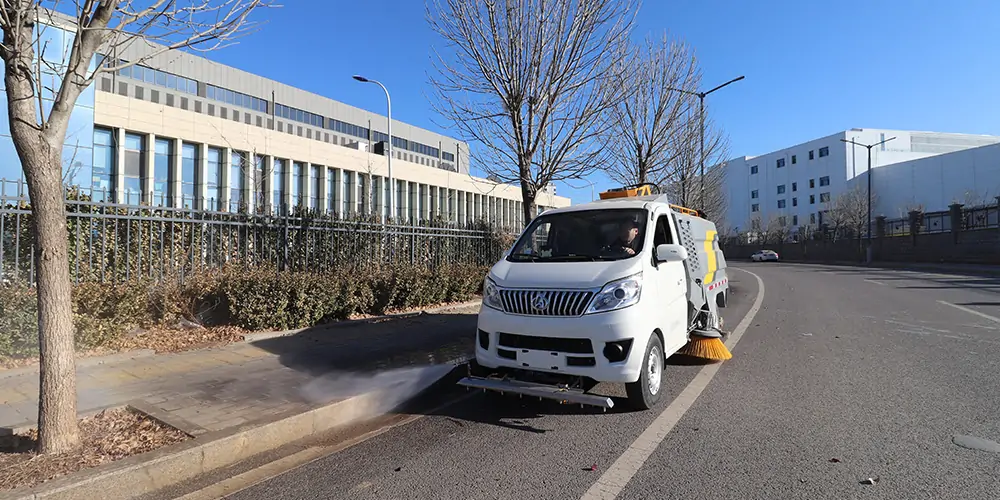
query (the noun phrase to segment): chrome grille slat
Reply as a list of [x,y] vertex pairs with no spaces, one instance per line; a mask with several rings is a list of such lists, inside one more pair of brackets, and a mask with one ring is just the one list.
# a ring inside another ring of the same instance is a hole
[[[500,302],[506,312],[511,314],[535,316],[581,316],[595,293],[591,291],[545,290],[513,290],[501,289],[500,294]],[[547,300],[544,308],[540,310],[535,308],[532,302],[539,294]]]

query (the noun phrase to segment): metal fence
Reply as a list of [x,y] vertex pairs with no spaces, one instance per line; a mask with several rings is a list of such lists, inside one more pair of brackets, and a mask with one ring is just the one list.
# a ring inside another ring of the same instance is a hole
[[[964,231],[1000,228],[1000,208],[996,205],[979,205],[981,206],[963,207],[959,220],[960,224],[959,230]],[[952,219],[950,211],[937,211],[918,214],[919,234],[928,234],[952,232]],[[905,236],[910,235],[912,230],[909,217],[886,220],[885,236],[890,237]]]
[[[345,266],[361,268],[386,265],[409,264],[433,268],[452,263],[491,265],[500,257],[510,241],[509,233],[497,230],[484,223],[461,226],[439,222],[416,225],[385,224],[373,218],[346,220],[331,216],[301,213],[284,216],[222,212],[94,202],[90,197],[70,191],[66,201],[71,274],[75,281],[119,282],[145,278],[160,280],[169,277],[182,277],[196,269],[229,265],[247,266],[273,266],[282,270],[325,270]],[[0,280],[23,279],[35,282],[34,246],[31,228],[32,212],[24,183],[0,180]]]

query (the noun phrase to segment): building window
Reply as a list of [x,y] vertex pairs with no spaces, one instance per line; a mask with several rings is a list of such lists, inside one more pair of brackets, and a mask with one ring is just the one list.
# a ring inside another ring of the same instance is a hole
[[207,99],[212,100],[231,105],[245,108],[262,113],[268,113],[270,101],[227,89],[210,85],[206,85],[206,95]]
[[794,226],[798,226],[798,217],[797,215],[793,215],[792,218],[792,225]]
[[219,188],[222,184],[222,174],[224,166],[223,153],[221,149],[209,147],[207,154],[207,161],[206,178],[203,180],[206,188],[206,198],[205,208],[211,210],[221,210],[221,196]]
[[321,166],[311,165],[310,180],[311,184],[310,189],[310,203],[309,208],[312,210],[318,210],[319,206],[320,184],[321,179],[320,170]]
[[830,201],[831,197],[829,192],[825,193],[821,193],[820,196],[820,201],[821,203],[825,203]]
[[198,161],[197,154],[197,145],[189,143],[182,143],[181,166],[181,206],[185,208],[194,208],[196,199],[195,189],[197,165]]
[[751,193],[751,198],[753,199],[757,199],[758,197],[758,190],[752,190]]
[[830,180],[829,176],[825,176],[820,178],[820,186],[822,187],[827,186],[830,184]]
[[759,204],[752,204],[751,209],[752,212],[759,212]]
[[797,182],[793,182],[792,185],[792,192],[796,192],[797,190]]
[[124,183],[123,187],[124,195],[124,203],[134,205],[140,204],[142,200],[142,184],[141,179],[145,169],[143,160],[144,154],[144,137],[137,134],[126,133],[125,137],[123,165]]
[[791,164],[793,164],[793,165],[797,163],[797,159],[796,155],[792,155],[791,158]]
[[357,207],[357,212],[360,214],[367,214],[366,208],[368,196],[367,176],[362,174],[358,174],[356,179],[357,191],[356,203]]
[[781,168],[785,166],[785,158],[778,158],[776,162],[777,168]]
[[785,216],[779,216],[778,219],[779,226],[783,227],[787,225],[786,224],[787,220]]
[[254,161],[253,180],[253,184],[255,205],[255,209],[259,214],[264,210],[269,197],[265,188],[265,165],[266,159],[261,155],[255,155]]
[[230,211],[236,212],[242,210],[245,207],[243,194],[245,165],[246,165],[246,157],[242,152],[232,151],[230,161]]
[[455,156],[453,153],[447,152],[442,152],[441,157],[444,161],[447,161],[452,162],[455,160]]
[[797,207],[797,198],[792,197],[792,205],[793,207]]
[[303,204],[302,196],[304,177],[305,173],[304,170],[304,164],[300,162],[293,162],[292,181],[291,189],[292,205],[294,207],[301,207]]
[[823,147],[819,149],[819,156],[820,158],[825,157],[829,155],[829,148],[827,147]]
[[112,192],[112,182],[114,170],[116,149],[114,132],[108,129],[94,128],[93,168],[92,175],[92,200],[96,202],[103,202],[108,201],[108,194]]
[[786,208],[786,200],[782,199],[777,201],[777,206],[779,209],[783,209]]
[[275,212],[281,215],[287,214],[287,208],[284,201],[284,194],[287,188],[285,180],[286,166],[284,159],[273,158],[273,185],[272,189],[273,199],[273,204]]
[[784,185],[781,185],[777,186],[777,194],[780,195],[785,193],[786,191],[786,186]]
[[815,224],[816,222],[816,214],[814,213],[810,213],[810,224]]
[[286,119],[322,128],[324,127],[324,120],[323,116],[319,115],[295,108],[276,103],[274,106],[275,108],[275,115]]
[[[123,68],[118,71],[119,76],[130,78],[154,85],[167,88],[194,95],[198,95],[198,85],[197,81],[162,71],[153,69],[142,65],[133,65]],[[110,59],[105,59],[108,67],[113,65],[127,64],[127,61],[121,60],[116,64]]]
[[753,165],[750,169],[750,174],[753,175],[757,174],[758,172],[758,167],[757,165]]
[[816,204],[815,203],[815,195],[810,194],[809,201],[810,199],[810,205]]
[[815,179],[810,179],[809,184],[810,189],[815,188]]
[[336,200],[336,196],[337,174],[336,170],[331,168],[327,170],[327,197],[328,201],[327,206],[327,211],[330,213],[335,213],[337,209]]
[[812,150],[810,150],[808,154],[809,161],[814,159],[814,151]]
[[155,141],[155,149],[153,175],[153,198],[150,203],[153,205],[171,205],[166,201],[170,192],[170,159],[172,155],[172,140],[157,138]]
[[[369,130],[368,128],[355,125],[331,118],[326,119],[326,128],[333,131],[367,140],[369,140]],[[374,132],[375,140],[377,142],[385,142],[387,139],[387,135],[380,132]]]
[[348,171],[342,171],[343,197],[343,215],[346,216],[352,213],[351,206],[351,195],[353,186],[352,179],[354,176],[353,172]]

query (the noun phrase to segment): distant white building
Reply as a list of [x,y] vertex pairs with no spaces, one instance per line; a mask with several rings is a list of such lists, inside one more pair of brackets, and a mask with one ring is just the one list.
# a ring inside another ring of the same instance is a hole
[[858,183],[867,187],[867,149],[841,141],[851,140],[864,144],[873,144],[892,137],[896,138],[871,150],[873,192],[877,193],[877,202],[873,207],[873,216],[899,217],[911,208],[919,206],[928,211],[946,209],[949,203],[989,199],[1000,194],[1000,136],[855,128],[759,156],[746,156],[727,160],[725,182],[728,197],[726,219],[734,232],[751,230],[751,221],[757,219],[764,225],[773,220],[784,223],[792,229],[809,225],[816,227],[822,224],[832,200]]

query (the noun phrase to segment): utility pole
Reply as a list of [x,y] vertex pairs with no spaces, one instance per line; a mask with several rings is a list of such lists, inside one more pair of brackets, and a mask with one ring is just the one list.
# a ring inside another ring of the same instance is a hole
[[387,183],[389,187],[388,206],[388,218],[395,218],[396,215],[394,210],[395,186],[393,182],[392,171],[392,157],[391,108],[391,101],[389,93],[386,87],[378,81],[369,79],[359,75],[354,75],[353,78],[359,82],[376,84],[383,89],[387,100],[387,134],[388,136],[386,148],[387,154]]
[[839,139],[843,142],[867,148],[867,163],[868,161],[866,176],[867,174],[867,223],[866,264],[871,264],[872,260],[871,227],[872,174],[871,151],[873,147],[881,145],[895,139],[895,136],[870,145],[859,143],[853,140]]
[[[700,197],[701,209],[705,210],[705,165],[704,142],[705,127],[704,114],[704,100],[706,96],[731,84],[744,79],[746,77],[742,75],[704,92],[698,92],[674,88],[667,89],[695,96],[699,98],[699,116],[700,138],[700,174],[701,178],[700,183]],[[683,185],[684,179],[681,180]]]

